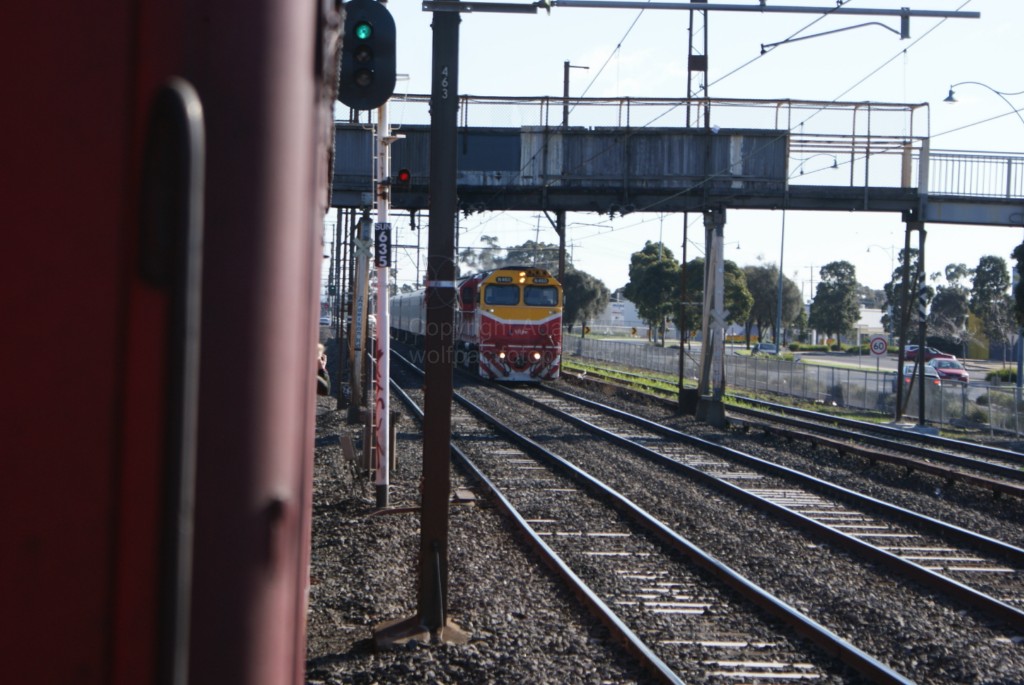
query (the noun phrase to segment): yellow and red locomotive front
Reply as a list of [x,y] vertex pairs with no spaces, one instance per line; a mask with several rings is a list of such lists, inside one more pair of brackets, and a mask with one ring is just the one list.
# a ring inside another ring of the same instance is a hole
[[459,341],[471,364],[474,360],[481,376],[497,380],[518,381],[537,381],[558,379],[561,355],[562,286],[546,270],[532,267],[506,267],[470,277],[459,284]]

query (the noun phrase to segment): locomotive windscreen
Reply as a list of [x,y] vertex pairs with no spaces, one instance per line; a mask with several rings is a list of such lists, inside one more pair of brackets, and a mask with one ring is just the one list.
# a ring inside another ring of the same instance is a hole
[[485,304],[492,305],[519,305],[519,287],[516,285],[497,285],[493,284],[486,287],[484,297]]
[[558,290],[553,286],[526,286],[524,290],[524,304],[532,306],[545,306],[550,307],[557,306],[558,302]]

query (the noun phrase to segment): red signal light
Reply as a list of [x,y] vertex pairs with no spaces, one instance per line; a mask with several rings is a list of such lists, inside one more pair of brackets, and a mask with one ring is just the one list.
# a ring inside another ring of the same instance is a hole
[[407,169],[400,169],[397,174],[396,178],[398,183],[404,185],[408,185],[411,181],[411,172]]

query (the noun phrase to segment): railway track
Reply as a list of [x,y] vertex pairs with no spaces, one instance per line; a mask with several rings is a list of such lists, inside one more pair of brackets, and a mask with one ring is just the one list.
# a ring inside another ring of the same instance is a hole
[[[839,453],[860,456],[873,463],[882,462],[910,470],[934,474],[949,483],[961,482],[1002,495],[1024,498],[1024,454],[1009,449],[910,430],[906,427],[872,423],[745,397],[734,397],[742,403],[728,406],[729,421],[732,425],[756,429],[833,448]],[[675,408],[676,400],[650,393],[649,398]],[[592,378],[586,378],[587,383],[602,383]]]
[[[1006,449],[909,430],[904,426],[898,427],[855,420],[748,398],[740,398],[747,404],[731,407],[729,412],[748,417],[756,425],[767,430],[779,430],[772,425],[783,424],[792,428],[787,434],[798,438],[852,442],[854,438],[858,444],[845,448],[864,456],[937,474],[952,480],[958,480],[1003,494],[1024,497],[1024,454]],[[837,449],[844,449],[842,442],[832,442]]]
[[[866,682],[909,683],[904,677],[722,564],[604,483],[531,439],[513,430],[463,396],[453,414],[453,454],[488,489],[553,568],[574,587],[574,592],[599,614],[608,628],[663,682],[786,682],[791,681],[850,682],[850,669]],[[414,405],[415,393],[396,390]]]
[[823,541],[898,572],[969,607],[1024,632],[1024,549],[873,498],[809,475],[736,450],[689,435],[629,413],[546,387],[518,389],[514,392],[560,419],[594,432],[668,468],[713,487],[717,491],[810,532]]

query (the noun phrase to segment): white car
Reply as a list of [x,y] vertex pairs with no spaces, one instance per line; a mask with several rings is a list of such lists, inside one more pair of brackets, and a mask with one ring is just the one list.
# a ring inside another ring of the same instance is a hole
[[326,326],[331,324],[331,320],[330,316],[324,316],[320,317],[319,323],[323,326]]
[[[932,386],[941,388],[942,380],[937,370],[932,366],[926,364],[923,365],[926,383],[926,387]],[[904,387],[910,387],[913,379],[917,380],[917,376],[920,372],[916,371],[914,362],[908,364],[904,364],[902,376],[904,383]],[[893,383],[893,392],[895,392],[898,381],[894,374]]]

